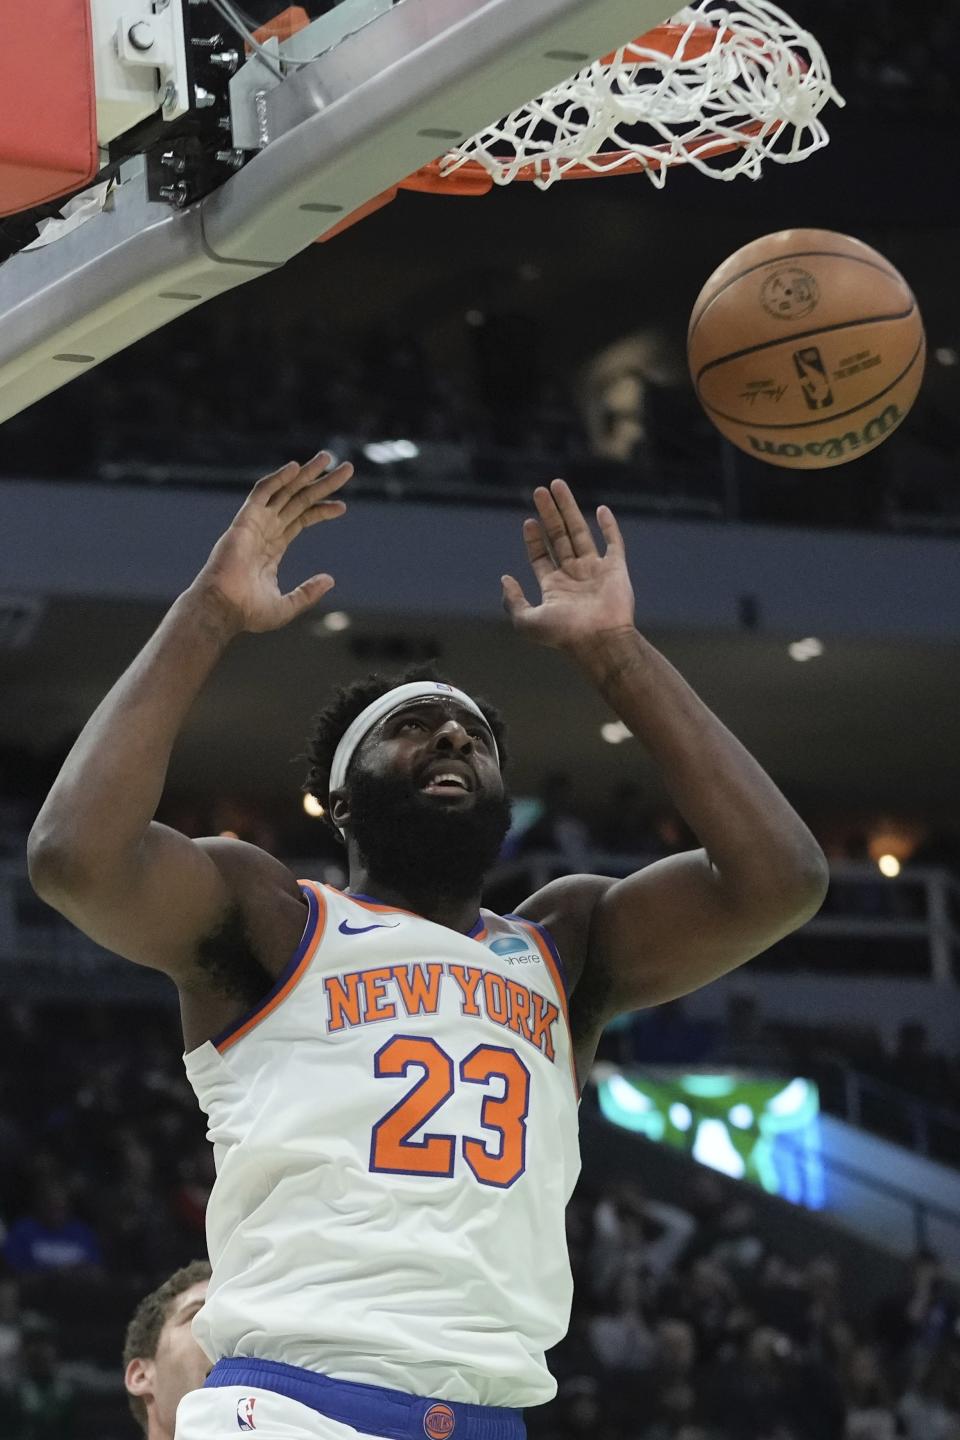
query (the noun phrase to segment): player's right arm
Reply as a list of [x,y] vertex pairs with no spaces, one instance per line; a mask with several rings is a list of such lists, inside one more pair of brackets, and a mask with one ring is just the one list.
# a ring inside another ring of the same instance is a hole
[[241,632],[261,633],[285,626],[324,596],[335,583],[328,574],[316,575],[285,596],[279,588],[277,569],[286,550],[302,529],[343,514],[345,503],[332,497],[353,475],[350,465],[335,466],[325,451],[303,466],[293,463],[258,482],[192,585],[178,598],[148,643],[102,702],[76,741],[33,826],[27,847],[30,879],[38,895],[98,943],[133,961],[165,972],[182,983],[194,978],[199,943],[219,928],[231,909],[270,892],[297,891],[287,869],[264,852],[237,842],[195,841],[155,821],[174,742],[194,699],[233,638]]

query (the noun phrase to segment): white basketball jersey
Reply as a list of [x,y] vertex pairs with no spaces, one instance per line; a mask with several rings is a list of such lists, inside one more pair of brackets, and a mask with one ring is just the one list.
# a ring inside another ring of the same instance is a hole
[[548,934],[529,922],[484,912],[468,936],[405,911],[302,881],[310,912],[300,948],[272,991],[252,1014],[185,1057],[188,1075],[208,1120],[218,1173],[206,1216],[213,1280],[193,1333],[210,1358],[242,1356],[286,1362],[337,1378],[465,1403],[516,1407],[540,1404],[556,1392],[543,1355],[567,1329],[572,1291],[563,1213],[579,1172],[577,1092],[562,970]]

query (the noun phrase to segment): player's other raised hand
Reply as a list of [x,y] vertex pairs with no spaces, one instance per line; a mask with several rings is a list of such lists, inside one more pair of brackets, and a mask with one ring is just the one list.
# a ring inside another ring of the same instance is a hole
[[539,644],[572,651],[589,647],[604,633],[631,630],[634,623],[634,595],[627,565],[623,539],[613,512],[606,506],[598,507],[597,520],[604,544],[602,552],[566,481],[554,480],[549,489],[540,486],[533,496],[538,515],[524,521],[523,533],[528,559],[540,592],[540,604],[531,604],[518,581],[511,575],[502,576],[504,606],[517,629]]
[[318,602],[336,584],[331,574],[316,574],[286,594],[281,591],[277,571],[287,548],[302,531],[314,525],[339,518],[347,510],[343,500],[330,498],[353,477],[353,466],[348,463],[337,464],[329,451],[321,451],[303,466],[294,461],[258,481],[228,529],[215,546],[193,585],[213,591],[224,604],[237,630],[260,633],[282,628]]

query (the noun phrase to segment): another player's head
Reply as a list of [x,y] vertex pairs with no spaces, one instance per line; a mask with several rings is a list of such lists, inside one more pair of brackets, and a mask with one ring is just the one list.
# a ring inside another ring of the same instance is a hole
[[[326,819],[347,843],[354,845],[368,876],[413,899],[468,898],[478,893],[485,875],[496,861],[510,824],[510,800],[501,777],[505,761],[503,721],[494,707],[458,691],[428,667],[420,667],[395,678],[375,675],[339,691],[317,718],[308,746],[309,770],[306,789],[322,803]],[[430,783],[443,772],[459,776],[464,785]]]
[[201,1386],[210,1368],[210,1361],[192,1337],[191,1322],[205,1299],[212,1268],[206,1261],[195,1261],[176,1272],[140,1302],[128,1326],[123,1352],[124,1380],[132,1413],[148,1440],[173,1440],[177,1406],[184,1395]]

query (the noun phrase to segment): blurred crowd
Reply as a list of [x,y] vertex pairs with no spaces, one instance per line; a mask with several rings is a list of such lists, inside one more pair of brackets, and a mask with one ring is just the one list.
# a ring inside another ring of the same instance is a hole
[[[804,526],[919,529],[960,524],[955,482],[960,433],[955,412],[925,390],[894,448],[883,447],[832,473],[830,487],[811,485],[806,471],[774,470],[721,441],[685,380],[665,384],[651,375],[633,379],[630,416],[624,416],[615,385],[595,395],[582,380],[541,357],[535,316],[475,312],[469,358],[457,368],[440,364],[414,334],[373,333],[358,352],[338,344],[331,364],[330,339],[320,326],[288,322],[259,323],[240,307],[222,310],[215,323],[201,327],[188,317],[156,333],[3,424],[0,475],[242,486],[276,465],[278,453],[313,453],[318,437],[358,467],[352,493],[396,500],[427,498],[438,503],[519,503],[549,470],[561,470],[587,501],[608,500],[626,510]],[[633,439],[611,447],[611,427]]]
[[[885,1031],[864,1016],[838,1015],[836,1024],[767,1021],[754,998],[732,995],[724,1023],[713,1027],[691,1019],[680,1002],[610,1030],[601,1053],[622,1063],[785,1065],[818,1078],[827,1108],[845,1115],[844,1066],[875,1082],[863,1092],[861,1121],[870,1128],[960,1166],[960,1055],[940,1050],[919,1017],[903,1014]],[[900,828],[914,840],[896,884],[880,874],[863,822],[838,816],[812,825],[835,871],[821,917],[840,926],[832,931],[806,928],[754,960],[752,970],[928,979],[930,972],[930,896],[923,877],[930,866],[954,878],[943,900],[955,934],[960,934],[960,831],[909,822]],[[500,913],[511,913],[528,894],[557,875],[585,871],[615,875],[698,846],[694,837],[673,808],[652,802],[643,785],[627,778],[599,796],[584,797],[570,773],[547,772],[536,792],[517,801],[514,824],[485,895],[485,904]],[[225,834],[255,844],[324,882],[340,887],[346,880],[342,846],[327,826],[304,812],[295,795],[271,803],[261,797],[173,795],[164,798],[158,819],[191,836]],[[22,865],[27,832],[70,744],[67,739],[59,752],[40,756],[0,745],[0,855]],[[25,884],[21,908],[40,923],[45,909]],[[954,979],[960,981],[960,951],[954,945]],[[919,1118],[911,1107],[911,1097],[929,1113]],[[858,932],[861,921],[872,927],[865,937]]]
[[919,1255],[902,1283],[873,1306],[854,1308],[849,1276],[826,1254],[793,1261],[761,1235],[751,1201],[702,1171],[685,1192],[682,1208],[652,1198],[630,1183],[603,1189],[587,1181],[571,1206],[567,1222],[578,1292],[570,1334],[553,1354],[553,1367],[561,1388],[556,1402],[528,1418],[535,1440],[587,1440],[588,1436],[628,1436],[635,1440],[956,1440],[960,1435],[960,1352],[956,1332],[956,1299],[933,1255]]
[[123,1403],[120,1360],[124,1330],[138,1299],[179,1265],[205,1253],[205,1208],[215,1172],[203,1122],[183,1072],[175,1011],[7,1004],[0,1015],[0,1435],[5,1440],[118,1440],[134,1433]]
[[[527,1417],[535,1440],[960,1440],[960,1349],[957,1295],[934,1256],[922,1254],[879,1301],[861,1302],[854,1256],[849,1274],[816,1248],[818,1232],[811,1230],[807,1258],[771,1242],[745,1189],[698,1168],[680,1203],[645,1193],[637,1184],[609,1183],[588,1166],[567,1217],[577,1296],[569,1336],[551,1355],[560,1393],[556,1401]],[[122,1008],[16,1004],[0,1012],[0,1432],[5,1440],[119,1440],[134,1433],[122,1390],[120,1358],[125,1326],[139,1299],[180,1265],[204,1253],[204,1211],[214,1175],[203,1124],[184,1077],[174,1013]]]

